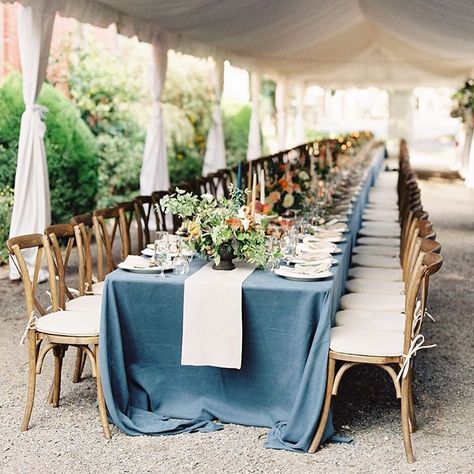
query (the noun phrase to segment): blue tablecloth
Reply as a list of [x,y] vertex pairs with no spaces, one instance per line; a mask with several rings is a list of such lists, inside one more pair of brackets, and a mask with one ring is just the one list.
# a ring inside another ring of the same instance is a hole
[[[209,431],[222,428],[212,420],[271,428],[266,445],[273,448],[307,451],[318,421],[324,397],[330,329],[344,288],[350,263],[351,249],[361,222],[361,217],[369,189],[384,157],[380,152],[353,209],[349,224],[351,230],[346,242],[339,245],[342,252],[335,256],[339,264],[332,268],[334,278],[319,282],[294,282],[260,270],[254,271],[243,284],[243,361],[241,370],[186,366],[180,365],[182,333],[184,277],[172,275],[165,279],[150,275],[140,275],[118,270],[107,276],[104,290],[100,340],[100,365],[105,397],[111,421],[123,431],[131,435],[148,434],[171,434],[189,431]],[[191,273],[197,271],[206,261],[196,258],[192,263]],[[323,440],[333,435],[332,420],[329,420]],[[212,287],[208,295],[212,299]]]

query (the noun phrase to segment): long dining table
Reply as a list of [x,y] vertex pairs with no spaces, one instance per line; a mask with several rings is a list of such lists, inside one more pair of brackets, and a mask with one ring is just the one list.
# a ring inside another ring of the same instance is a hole
[[[242,365],[241,370],[204,366],[181,366],[184,284],[185,279],[206,264],[205,259],[193,258],[188,276],[171,275],[167,278],[132,273],[119,269],[107,276],[104,289],[100,335],[100,367],[104,393],[111,422],[124,432],[131,435],[156,435],[221,429],[225,423],[232,423],[270,428],[266,441],[266,447],[307,452],[320,415],[324,398],[330,330],[344,290],[350,264],[351,252],[361,225],[362,212],[367,202],[369,190],[383,163],[384,146],[372,148],[372,161],[367,170],[362,188],[354,201],[345,241],[337,245],[342,251],[334,256],[338,263],[331,268],[333,278],[314,282],[291,281],[262,270],[255,270],[244,282],[242,288],[242,316],[243,332]],[[330,418],[322,440],[326,440],[335,434]],[[213,298],[213,288],[209,288],[209,298]]]

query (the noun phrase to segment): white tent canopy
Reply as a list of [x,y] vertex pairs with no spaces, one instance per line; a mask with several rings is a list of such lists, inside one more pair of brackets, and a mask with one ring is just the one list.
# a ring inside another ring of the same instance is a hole
[[226,58],[235,65],[252,70],[258,65],[262,73],[276,76],[285,76],[290,80],[298,79],[330,87],[360,86],[407,87],[457,83],[469,75],[474,65],[474,2],[470,0],[458,0],[451,2],[440,0],[282,0],[163,0],[152,2],[148,0],[19,0],[23,4],[49,10],[103,27],[116,23],[118,31],[127,36],[136,36],[143,41],[153,43],[165,36],[170,49],[203,57],[209,56]]

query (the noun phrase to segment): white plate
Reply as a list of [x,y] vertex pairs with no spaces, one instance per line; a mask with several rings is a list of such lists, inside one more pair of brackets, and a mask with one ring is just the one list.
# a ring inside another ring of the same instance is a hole
[[[321,261],[325,261],[327,259],[320,259],[316,258],[311,260],[303,259],[296,257],[290,261],[290,263],[304,265],[309,265],[307,266],[315,265],[321,262]],[[337,259],[333,258],[331,258],[331,265],[337,265],[338,263]]]
[[[154,274],[161,273],[161,268],[156,266],[153,267],[137,266],[132,265],[125,262],[118,263],[118,267],[124,270],[128,271],[132,273],[145,274]],[[173,265],[169,265],[169,266],[164,268],[164,271],[169,271],[173,269]]]
[[294,272],[288,271],[283,268],[274,269],[274,273],[277,275],[292,281],[316,281],[327,278],[334,276],[331,271],[327,271],[312,275],[299,274]]
[[314,238],[317,239],[314,241],[319,241],[335,243],[341,243],[346,242],[346,238],[342,236],[338,236],[336,237],[318,237]]

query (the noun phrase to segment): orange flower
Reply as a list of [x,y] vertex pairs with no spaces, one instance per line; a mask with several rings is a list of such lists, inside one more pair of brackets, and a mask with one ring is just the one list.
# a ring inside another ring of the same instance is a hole
[[268,197],[271,202],[275,203],[279,202],[279,201],[281,197],[281,193],[277,191],[274,191],[270,193]]
[[271,209],[269,204],[264,204],[262,207],[262,214],[268,215],[269,214]]
[[241,220],[238,218],[228,218],[226,222],[233,230],[237,230],[240,228],[241,224]]
[[281,178],[279,181],[280,186],[284,189],[288,187],[288,182],[285,178]]

